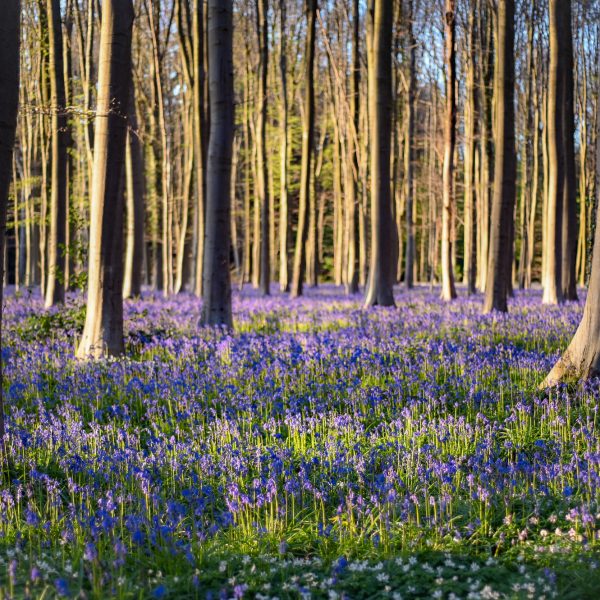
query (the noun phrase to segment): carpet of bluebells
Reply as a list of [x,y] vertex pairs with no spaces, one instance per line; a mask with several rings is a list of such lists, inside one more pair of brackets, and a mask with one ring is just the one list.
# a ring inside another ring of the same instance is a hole
[[582,312],[582,303],[543,308],[540,291],[517,293],[508,316],[480,316],[481,296],[443,305],[429,288],[397,293],[397,309],[361,309],[361,297],[348,298],[326,285],[295,302],[278,293],[265,300],[248,289],[234,296],[235,332],[199,328],[200,302],[188,294],[166,299],[150,294],[125,306],[127,358],[101,362],[76,362],[74,352],[84,319],[83,298],[73,296],[62,309],[45,311],[38,293],[9,294],[5,301],[4,350],[8,462],[3,466],[0,490],[0,598],[330,598],[461,598],[599,598],[600,583],[600,440],[598,414],[600,382],[540,392],[537,387],[572,335]]

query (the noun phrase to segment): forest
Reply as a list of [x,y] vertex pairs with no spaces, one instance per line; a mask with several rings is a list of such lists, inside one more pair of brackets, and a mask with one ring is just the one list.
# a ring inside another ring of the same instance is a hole
[[600,0],[0,0],[0,600],[68,598],[337,599],[597,599],[600,585],[600,227]]

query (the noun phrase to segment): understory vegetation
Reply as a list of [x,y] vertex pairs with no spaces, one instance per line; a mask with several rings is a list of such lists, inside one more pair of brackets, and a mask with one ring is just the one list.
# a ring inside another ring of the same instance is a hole
[[127,359],[81,362],[73,358],[84,319],[82,300],[70,297],[65,307],[45,310],[38,295],[8,295],[4,347],[8,461],[2,472],[0,499],[0,582],[2,598],[394,598],[595,598],[600,585],[598,550],[600,542],[599,382],[541,392],[537,387],[571,337],[581,317],[582,302],[555,307],[540,306],[540,291],[517,293],[509,315],[480,315],[481,296],[443,304],[428,286],[397,295],[398,309],[363,310],[360,297],[348,298],[326,285],[291,304],[278,295],[265,299],[248,290],[234,296],[235,333],[199,326],[200,301],[188,294],[165,299],[151,296],[125,304]]

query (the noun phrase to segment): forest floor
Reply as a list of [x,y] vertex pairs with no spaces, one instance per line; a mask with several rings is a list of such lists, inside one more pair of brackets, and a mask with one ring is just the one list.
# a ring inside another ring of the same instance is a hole
[[264,300],[248,289],[234,296],[235,333],[199,329],[200,302],[187,294],[166,300],[149,294],[142,300],[125,303],[127,358],[103,362],[76,362],[73,354],[84,320],[83,298],[73,296],[62,309],[45,311],[37,293],[9,294],[6,299],[5,382],[9,457],[0,486],[0,598],[332,598],[597,598],[600,587],[600,481],[599,384],[541,392],[536,388],[575,331],[583,304],[543,308],[539,292],[518,293],[507,316],[480,316],[481,296],[443,305],[427,287],[397,294],[397,309],[362,310],[360,297],[349,299],[326,285],[296,302],[278,294]]

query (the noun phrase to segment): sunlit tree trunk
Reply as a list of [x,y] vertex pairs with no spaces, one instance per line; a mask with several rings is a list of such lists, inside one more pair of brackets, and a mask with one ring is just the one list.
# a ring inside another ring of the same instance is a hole
[[457,118],[456,99],[456,60],[455,37],[456,21],[455,0],[445,0],[445,52],[446,74],[446,110],[444,132],[443,198],[442,229],[442,284],[441,299],[448,301],[456,297],[452,259],[453,240],[452,225],[455,207],[454,190],[454,157],[456,138],[456,122]]
[[127,120],[131,80],[131,48],[133,19],[134,15],[131,0],[104,0],[102,8],[98,85],[94,146],[94,163],[91,193],[91,216],[87,307],[84,332],[76,354],[81,358],[123,354],[124,349],[123,329],[123,230],[124,163],[127,132]]
[[50,213],[50,233],[48,241],[48,273],[45,294],[45,306],[49,307],[64,302],[65,290],[65,261],[67,234],[67,195],[68,191],[67,176],[68,120],[67,122],[63,54],[63,43],[60,0],[47,0],[51,99],[51,129],[52,147],[51,152]]
[[368,285],[365,298],[365,306],[394,306],[393,289],[396,266],[394,247],[395,241],[390,182],[391,124],[392,114],[392,66],[391,61],[393,13],[392,3],[386,0],[370,0],[367,11],[368,33],[368,86],[371,174],[371,255]]
[[206,229],[204,256],[203,302],[201,324],[233,327],[231,300],[230,259],[230,234],[231,170],[234,127],[233,50],[233,13],[232,0],[208,0],[208,23],[210,134],[207,161],[207,182]]
[[[6,221],[9,189],[11,181],[13,149],[15,138],[19,97],[20,39],[20,23],[21,7],[20,0],[1,0],[0,5],[0,80],[2,84],[2,92],[0,96],[0,256],[4,256]],[[4,454],[4,445],[3,441],[5,432],[4,417],[3,395],[2,390],[4,359],[0,353],[0,444],[2,448],[0,454]],[[3,287],[0,284],[0,350],[2,345],[1,333],[2,329]],[[4,282],[4,262],[0,266],[0,283]]]
[[[552,386],[562,381],[577,380],[583,380],[600,376],[600,227],[596,226],[595,231],[591,270],[588,291],[582,319],[574,336],[566,351],[554,366],[541,385],[543,388]],[[596,161],[596,223],[600,223],[600,168],[600,161]],[[596,153],[600,156],[600,135],[597,136]],[[600,134],[600,120],[597,120],[597,130]],[[600,63],[600,45],[598,51],[598,58]]]
[[294,258],[293,278],[290,296],[295,297],[302,295],[306,264],[306,243],[308,238],[309,196],[311,192],[311,179],[314,138],[314,105],[315,101],[314,80],[314,67],[317,0],[306,0],[305,5],[307,24],[305,63],[305,100],[302,137],[302,154],[299,209]]
[[286,0],[279,0],[280,20],[280,59],[279,63],[281,86],[281,103],[279,124],[280,128],[280,197],[279,246],[280,258],[279,279],[280,291],[287,292],[289,288],[288,232],[289,228],[288,203],[288,113],[287,58]]

